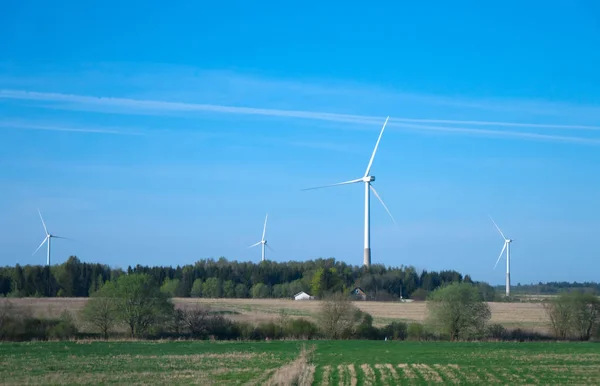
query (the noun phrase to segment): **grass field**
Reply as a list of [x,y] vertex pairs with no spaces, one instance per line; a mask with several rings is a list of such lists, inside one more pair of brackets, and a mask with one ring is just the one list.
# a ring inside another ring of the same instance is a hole
[[[310,341],[306,342],[284,341],[258,342],[62,342],[0,343],[0,379],[2,384],[79,384],[102,383],[141,384],[234,384],[263,385],[277,377],[290,377],[295,372],[302,372],[306,384],[325,385],[372,385],[454,383],[479,384],[600,384],[600,345],[591,343],[480,343],[361,341]],[[297,358],[303,345],[314,350],[308,361],[300,363]]]
[[[305,317],[311,319],[315,317],[319,310],[320,302],[316,301],[298,301],[283,299],[214,299],[174,298],[177,307],[191,307],[197,304],[210,305],[212,309],[217,310],[230,311],[229,317],[236,320],[243,320],[256,322],[272,320],[279,317],[282,310],[291,316]],[[518,327],[534,331],[543,332],[548,331],[549,325],[542,303],[509,303],[489,303],[492,313],[491,323],[500,323],[510,328]],[[354,302],[359,308],[371,314],[374,319],[374,324],[380,326],[395,321],[423,321],[427,315],[426,302],[401,303],[397,302],[372,302]],[[57,317],[65,309],[75,312],[79,311],[86,304],[87,298],[21,298],[10,300],[20,307],[30,309],[35,315]]]

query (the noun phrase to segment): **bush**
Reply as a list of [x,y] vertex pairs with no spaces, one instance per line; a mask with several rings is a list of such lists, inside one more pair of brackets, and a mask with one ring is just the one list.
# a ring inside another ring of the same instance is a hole
[[218,315],[207,318],[207,335],[212,338],[220,340],[225,340],[238,339],[241,335],[240,330],[237,324],[230,320],[222,316]]
[[425,301],[429,293],[428,291],[422,288],[419,288],[413,292],[410,296],[410,298],[416,301]]
[[185,326],[193,338],[200,339],[204,339],[208,336],[209,332],[209,321],[210,317],[209,314],[210,310],[207,308],[197,307],[193,309],[186,309],[183,316],[184,320]]
[[426,337],[426,333],[424,325],[420,323],[410,323],[407,328],[407,338],[410,340],[424,340]]
[[382,329],[382,334],[389,339],[398,340],[405,340],[408,335],[408,327],[407,323],[403,322],[393,322]]
[[487,327],[487,332],[486,334],[488,338],[496,340],[502,340],[506,338],[508,334],[507,330],[503,325],[499,324],[492,324]]
[[513,330],[509,330],[505,339],[518,341],[522,342],[527,341],[535,341],[552,340],[552,336],[545,335],[538,332],[531,331],[520,329],[522,328],[518,328]]
[[356,328],[355,337],[359,339],[364,339],[375,340],[380,339],[381,332],[377,328],[372,326],[373,319],[371,315],[365,312],[358,311],[360,320],[361,320],[360,324]]
[[280,339],[284,337],[284,332],[280,325],[279,325],[271,321],[269,322],[265,322],[258,325],[256,329],[256,334],[260,340],[268,339]]
[[293,319],[288,321],[285,327],[285,336],[289,338],[302,339],[313,339],[319,336],[319,330],[316,324],[304,319]]
[[49,327],[47,335],[49,339],[60,340],[68,340],[76,337],[78,333],[78,330],[74,323],[67,321],[60,320],[56,325]]
[[328,297],[321,303],[319,315],[319,322],[324,335],[331,339],[346,339],[351,337],[356,331],[356,329],[362,320],[362,313],[349,299],[345,294],[335,294]]
[[600,324],[598,324],[594,330],[593,334],[592,335],[592,339],[595,341],[600,341]]

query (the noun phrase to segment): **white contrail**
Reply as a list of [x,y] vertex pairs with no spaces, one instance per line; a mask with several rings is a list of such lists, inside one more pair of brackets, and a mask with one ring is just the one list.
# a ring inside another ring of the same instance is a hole
[[143,133],[139,133],[127,131],[121,131],[112,129],[96,128],[72,128],[68,127],[58,126],[41,125],[32,123],[16,122],[5,121],[5,122],[0,121],[0,128],[12,129],[27,130],[59,131],[68,132],[93,133],[102,134],[125,135],[144,135]]
[[[167,111],[198,111],[224,113],[284,117],[365,124],[373,124],[380,121],[382,117],[295,110],[287,110],[190,103],[131,99],[126,98],[98,97],[81,95],[14,90],[0,90],[0,98],[10,99],[39,100],[50,102],[66,102],[99,106],[118,107],[154,111],[158,110]],[[529,123],[459,120],[400,118],[390,118],[390,126],[394,126],[431,131],[439,131],[500,137],[510,137],[578,143],[599,144],[600,140],[581,137],[570,137],[523,132],[478,129],[474,128],[446,127],[422,125],[419,123],[440,123],[450,125],[470,125],[538,128],[600,131],[600,126],[537,124]],[[405,122],[418,124],[409,124]]]
[[527,132],[505,131],[470,128],[448,127],[439,126],[417,125],[411,124],[399,123],[395,126],[416,129],[420,131],[424,130],[442,132],[461,133],[479,135],[490,137],[509,137],[530,139],[574,143],[593,144],[600,145],[600,139],[595,139],[579,137],[563,136],[551,135]]

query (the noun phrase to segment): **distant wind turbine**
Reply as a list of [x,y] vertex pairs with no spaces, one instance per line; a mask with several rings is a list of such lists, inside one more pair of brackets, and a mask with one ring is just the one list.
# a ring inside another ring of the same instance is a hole
[[38,208],[38,212],[43,225],[46,236],[42,242],[34,252],[32,255],[34,255],[47,241],[47,265],[50,266],[51,246],[51,239],[54,238],[63,239],[67,239],[67,238],[49,234],[46,225],[41,214],[40,210]]
[[381,139],[383,133],[389,119],[389,115],[384,123],[373,152],[364,175],[362,178],[329,185],[303,189],[301,190],[309,190],[329,187],[363,182],[365,187],[365,208],[364,231],[364,265],[368,267],[371,263],[370,232],[370,192],[372,192],[381,203],[395,224],[397,223],[391,213],[375,189],[371,184],[371,182],[375,181],[375,177],[369,175],[370,170]]
[[490,218],[498,231],[504,240],[504,245],[496,262],[494,269],[495,269],[503,254],[506,249],[506,287],[505,292],[507,297],[510,296],[510,243],[514,240],[506,238],[501,230],[490,215]]
[[274,250],[267,244],[267,240],[265,239],[267,222],[268,216],[268,212],[265,218],[265,219],[262,237],[260,241],[248,247],[248,248],[252,248],[254,247],[262,244],[262,260],[260,261],[265,261],[265,247],[269,248],[270,250],[274,252]]

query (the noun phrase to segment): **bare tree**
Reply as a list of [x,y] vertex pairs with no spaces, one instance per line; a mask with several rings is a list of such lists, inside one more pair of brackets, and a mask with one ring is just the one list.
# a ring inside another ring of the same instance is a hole
[[198,306],[191,309],[185,309],[185,324],[193,338],[201,338],[205,337],[209,330],[210,314],[210,310],[207,308]]
[[559,339],[567,339],[571,330],[572,310],[570,303],[559,297],[559,298],[551,300],[550,302],[544,304],[544,308],[551,324],[555,337]]
[[362,313],[350,300],[346,295],[339,293],[330,296],[323,300],[319,316],[320,327],[325,335],[332,339],[338,339],[347,337],[353,334],[357,326],[361,319]]
[[591,294],[587,294],[577,291],[562,294],[545,304],[545,308],[556,337],[560,339],[566,339],[572,334],[583,340],[589,340],[593,333],[595,328],[600,322],[600,300],[595,296]]
[[579,293],[573,297],[573,327],[576,333],[581,340],[589,340],[594,332],[594,328],[600,323],[600,300],[595,295]]

